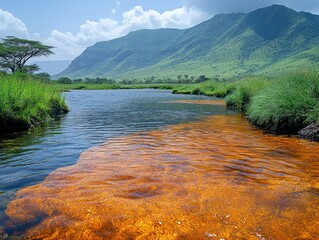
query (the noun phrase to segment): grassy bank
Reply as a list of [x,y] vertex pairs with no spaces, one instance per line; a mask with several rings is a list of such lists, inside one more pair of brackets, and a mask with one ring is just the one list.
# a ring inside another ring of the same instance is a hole
[[180,94],[200,94],[210,96],[220,97],[224,97],[228,95],[234,91],[236,87],[236,82],[232,81],[228,82],[208,81],[206,81],[202,83],[195,84],[177,85],[173,86],[173,93]]
[[246,114],[251,122],[255,125],[278,132],[283,131],[297,132],[306,127],[312,125],[311,129],[312,133],[306,132],[307,138],[311,138],[315,140],[319,140],[319,130],[317,129],[319,124],[319,71],[307,70],[309,71],[302,71],[294,72],[268,80],[264,78],[259,77],[243,80],[239,80],[232,82],[224,83],[209,81],[199,84],[179,86],[174,88],[173,92],[177,93],[202,94],[219,97],[225,97],[228,108],[236,109]]
[[246,111],[251,121],[256,125],[275,130],[287,130],[298,131],[310,124],[319,123],[319,72],[309,71],[295,73],[279,78],[264,89],[255,94],[254,94]]
[[48,85],[35,80],[30,77],[15,75],[11,75],[7,76],[0,76],[0,131],[13,131],[26,129],[33,125],[43,122],[51,118],[62,114],[68,111],[68,108],[63,97],[61,95],[60,91],[53,86]]

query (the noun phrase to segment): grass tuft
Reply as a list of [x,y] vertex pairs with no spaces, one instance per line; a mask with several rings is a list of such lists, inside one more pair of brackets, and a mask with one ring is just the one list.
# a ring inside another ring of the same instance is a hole
[[235,88],[232,93],[228,95],[226,99],[226,103],[228,108],[236,109],[244,112],[246,111],[248,106],[250,103],[252,96],[256,95],[258,92],[262,91],[267,88],[270,84],[270,81],[260,77],[255,77],[257,78],[251,78],[246,80],[238,81],[236,83]]
[[313,71],[301,71],[283,77],[275,81],[263,91],[258,92],[255,96],[252,97],[251,102],[247,110],[247,113],[251,121],[255,124],[266,128],[270,128],[275,130],[288,129],[297,131],[306,126],[312,123],[319,123],[319,72]]
[[40,123],[53,117],[64,113],[68,111],[68,108],[63,97],[60,92],[54,87],[33,79],[30,77],[20,75],[6,75],[0,76],[0,129],[26,129],[32,125]]

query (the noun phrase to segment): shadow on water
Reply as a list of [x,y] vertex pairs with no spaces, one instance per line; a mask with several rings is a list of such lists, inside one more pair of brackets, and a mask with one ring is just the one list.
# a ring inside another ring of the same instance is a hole
[[46,160],[42,158],[30,158],[24,157],[35,151],[40,149],[36,146],[41,146],[45,138],[62,133],[59,130],[64,117],[59,117],[47,123],[34,127],[28,131],[8,134],[0,134],[0,173],[1,171],[0,180],[0,223],[4,223],[6,219],[4,212],[6,206],[15,196],[15,192],[16,190],[33,184],[39,181],[39,179],[44,179],[47,175],[46,173],[39,171],[33,174],[31,168],[27,173],[24,169],[28,169],[28,166],[44,164]]

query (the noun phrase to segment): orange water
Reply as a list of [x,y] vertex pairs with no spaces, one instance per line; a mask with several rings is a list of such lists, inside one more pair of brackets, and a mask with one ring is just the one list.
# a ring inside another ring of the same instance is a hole
[[226,102],[222,100],[175,100],[173,101],[166,101],[166,103],[179,103],[190,104],[205,105],[226,106]]
[[101,146],[95,147],[83,153],[75,165],[59,169],[47,177],[42,183],[19,191],[16,199],[9,204],[6,211],[13,231],[25,228],[25,236],[35,239],[265,239],[319,239],[319,144],[281,136],[268,135],[248,124],[241,116],[212,116],[203,121],[173,126],[158,130],[112,139]]

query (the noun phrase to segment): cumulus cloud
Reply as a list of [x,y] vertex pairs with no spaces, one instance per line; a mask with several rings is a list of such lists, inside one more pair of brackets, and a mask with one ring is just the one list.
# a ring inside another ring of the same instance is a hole
[[0,36],[1,38],[12,35],[12,36],[23,37],[29,37],[29,35],[28,30],[26,26],[22,21],[11,14],[10,12],[0,9]]
[[232,0],[184,0],[185,4],[190,7],[194,6],[198,8],[211,14],[221,13],[238,12],[248,12],[254,10],[258,8],[265,7],[274,4],[280,4],[292,8],[296,10],[303,11],[318,12],[319,8],[319,0],[302,0],[304,1],[298,0],[239,0],[236,1]]
[[132,9],[123,13],[121,21],[118,21],[111,18],[104,18],[96,21],[88,20],[80,26],[79,32],[75,33],[65,32],[61,32],[57,30],[53,30],[50,37],[45,42],[48,44],[56,47],[56,58],[66,59],[69,58],[73,58],[78,55],[88,46],[93,44],[98,41],[103,41],[108,40],[125,35],[131,31],[142,29],[171,28],[188,28],[204,20],[207,16],[201,11],[194,7],[184,7],[162,13],[160,13],[154,10],[144,10],[141,6],[137,6]]

